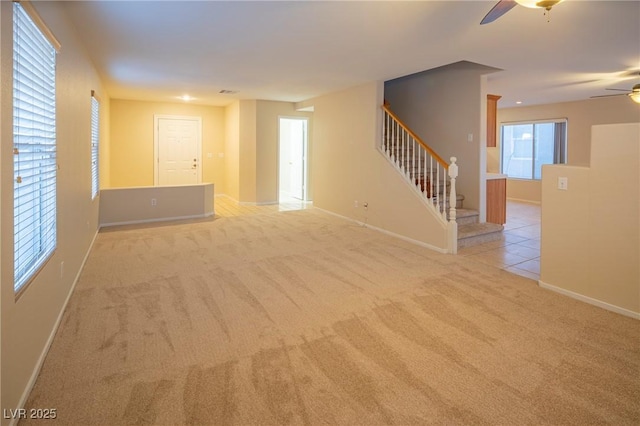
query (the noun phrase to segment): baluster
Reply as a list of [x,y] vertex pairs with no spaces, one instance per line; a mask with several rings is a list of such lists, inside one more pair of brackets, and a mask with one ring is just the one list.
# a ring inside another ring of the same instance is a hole
[[439,163],[437,163],[436,166],[436,185],[434,189],[436,194],[436,203],[438,208],[438,212],[441,212],[441,198],[439,193],[440,179],[440,170]]
[[423,171],[425,182],[424,186],[423,187],[423,193],[425,197],[425,198],[429,199],[429,192],[428,188],[431,183],[431,177],[427,178],[428,174],[427,161],[427,151],[423,149],[424,154]]
[[[441,212],[444,217],[445,215],[445,220],[446,218],[446,192],[444,180],[446,177],[445,169],[440,165],[439,167],[440,175],[443,181],[439,182],[438,192],[440,196],[442,203],[442,208]],[[443,188],[443,192],[444,193],[440,194],[440,186],[444,187]]]
[[396,143],[395,139],[396,125],[396,123],[394,119],[392,122],[392,137],[391,141],[392,147],[391,145],[392,155],[392,160],[394,163],[395,165],[395,159],[396,155],[395,148]]
[[429,179],[428,177],[428,190],[426,185],[425,187],[425,195],[430,201],[432,203],[433,192],[432,191],[433,178],[432,173],[432,159],[433,158],[429,157],[429,165],[427,169],[427,163],[426,165],[427,156],[427,152],[425,149],[425,176],[428,172]]
[[404,173],[406,167],[405,166],[405,144],[406,132],[403,127],[401,129],[402,134],[401,139],[401,150],[400,167],[402,172]]
[[[418,179],[420,178],[421,168],[421,164],[420,157],[421,153],[419,149],[419,145],[415,142],[414,143],[414,169],[417,170],[416,175]],[[423,188],[419,180],[417,180],[416,183],[416,187],[422,194]],[[415,168],[415,158],[417,155],[417,168]]]
[[383,148],[384,152],[388,155],[388,126],[389,116],[385,109],[384,111],[383,109],[383,138],[382,136]]

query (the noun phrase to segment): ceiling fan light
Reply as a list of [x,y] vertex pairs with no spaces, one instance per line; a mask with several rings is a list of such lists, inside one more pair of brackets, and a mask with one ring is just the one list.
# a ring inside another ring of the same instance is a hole
[[640,84],[635,84],[637,85],[634,85],[630,93],[628,93],[628,96],[635,102],[640,104]]
[[541,8],[548,9],[565,0],[514,0],[522,6],[530,8]]

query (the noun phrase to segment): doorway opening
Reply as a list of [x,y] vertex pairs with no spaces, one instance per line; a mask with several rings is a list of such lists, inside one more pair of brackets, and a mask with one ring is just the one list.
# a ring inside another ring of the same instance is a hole
[[292,118],[281,117],[279,120],[279,170],[278,175],[279,203],[307,201],[307,190],[308,170],[307,163],[308,141],[308,119],[300,117]]

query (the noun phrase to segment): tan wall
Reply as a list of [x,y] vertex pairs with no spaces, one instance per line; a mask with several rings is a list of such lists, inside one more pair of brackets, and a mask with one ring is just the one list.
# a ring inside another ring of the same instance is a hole
[[[567,144],[568,164],[579,166],[588,166],[590,162],[591,126],[602,124],[629,123],[640,121],[640,107],[625,96],[618,96],[580,101],[541,105],[526,107],[504,108],[498,110],[498,123],[559,118],[567,118]],[[541,186],[540,181],[526,181],[509,179],[507,186],[507,197],[536,202],[540,202]],[[501,141],[499,139],[496,148],[487,148],[487,169],[491,172],[498,172],[500,168],[499,158],[500,158]]]
[[[377,141],[381,140],[381,108],[383,92],[382,83],[373,82],[313,99],[314,111],[312,174],[314,185],[314,205],[318,207],[438,248],[446,248],[446,230],[439,224],[397,171],[378,150]],[[364,201],[370,205],[366,211],[363,207]],[[359,207],[353,207],[357,199]]]
[[[229,105],[225,109],[225,194],[236,200],[239,200],[239,151],[240,141],[239,137],[240,127],[240,102],[236,101]],[[218,194],[222,193],[218,187]]]
[[257,100],[241,100],[239,108],[239,196],[238,200],[242,202],[255,203],[257,194],[256,181],[257,150],[256,145],[256,135],[257,129],[256,118]]
[[225,192],[225,160],[217,154],[225,152],[225,109],[220,107],[197,105],[182,103],[165,103],[112,99],[110,107],[110,187],[154,186],[154,114],[202,117],[202,182],[215,183],[218,191]]
[[[482,200],[485,186],[480,184],[480,172],[485,170],[484,159],[486,139],[486,98],[483,74],[487,72],[486,67],[468,63],[457,63],[391,81],[385,84],[385,99],[390,102],[392,110],[414,131],[446,161],[454,155],[458,160],[459,172],[457,183],[457,192],[465,196],[464,207],[484,211]],[[473,136],[473,141],[468,141],[469,134]]]
[[507,198],[539,204],[541,201],[541,181],[533,180],[507,179]]
[[[640,123],[593,126],[590,167],[579,167],[555,165],[544,167],[542,186],[541,284],[587,299],[592,302],[640,316],[640,146]],[[557,177],[568,177],[568,191],[557,189]]]
[[[91,90],[95,90],[104,103],[110,101],[103,89],[97,73],[57,2],[33,2],[44,21],[63,45],[57,57],[57,159],[59,166],[57,177],[57,247],[54,254],[16,300],[13,288],[13,172],[12,137],[12,2],[0,2],[0,82],[1,86],[0,133],[0,193],[1,271],[0,288],[1,356],[1,396],[3,409],[15,408],[22,403],[47,345],[98,228],[98,210],[100,198],[91,199],[90,147],[91,117]],[[109,146],[108,133],[102,133],[103,148]],[[61,262],[65,268],[61,274]]]

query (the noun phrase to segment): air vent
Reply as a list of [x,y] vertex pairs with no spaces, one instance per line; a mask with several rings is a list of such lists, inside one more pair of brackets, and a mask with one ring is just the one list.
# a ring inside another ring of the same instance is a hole
[[239,92],[236,90],[228,90],[224,89],[219,91],[220,94],[235,94]]

